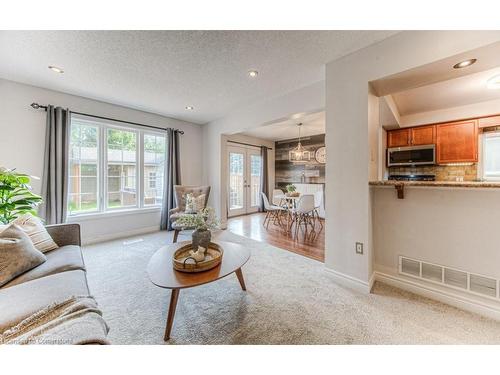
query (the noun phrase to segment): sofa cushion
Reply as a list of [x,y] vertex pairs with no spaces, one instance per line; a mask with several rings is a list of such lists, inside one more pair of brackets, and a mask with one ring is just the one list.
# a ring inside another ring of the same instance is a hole
[[17,225],[29,236],[35,247],[40,251],[44,253],[58,248],[58,245],[54,242],[52,238],[47,231],[44,226],[40,219],[28,213],[17,218],[12,222]]
[[85,270],[85,267],[80,246],[68,245],[49,252],[45,254],[47,260],[39,266],[34,268],[29,271],[22,274],[3,286],[3,288],[6,288],[46,276],[66,271],[77,270]]
[[17,225],[12,224],[0,233],[0,286],[4,285],[16,278],[21,274],[34,268],[46,261],[46,256],[34,247],[28,235],[21,230]]
[[9,288],[4,288],[0,290],[0,332],[2,332],[18,323],[29,316],[55,302],[63,301],[72,296],[88,296],[89,292],[87,284],[85,272],[81,270],[74,270],[60,273],[37,279],[13,286]]

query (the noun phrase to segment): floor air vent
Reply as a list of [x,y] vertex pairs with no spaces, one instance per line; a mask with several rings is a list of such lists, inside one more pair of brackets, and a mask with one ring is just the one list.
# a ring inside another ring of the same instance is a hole
[[463,271],[406,257],[400,255],[399,260],[399,273],[405,275],[468,292],[486,297],[499,299],[499,280],[492,278]]

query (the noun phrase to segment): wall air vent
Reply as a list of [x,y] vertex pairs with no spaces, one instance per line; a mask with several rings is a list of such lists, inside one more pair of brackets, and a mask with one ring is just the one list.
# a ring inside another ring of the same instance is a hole
[[499,299],[499,280],[490,277],[469,273],[469,272],[431,263],[402,256],[399,256],[399,273],[403,275],[409,276],[462,291],[489,298]]
[[416,261],[406,258],[402,258],[401,261],[401,272],[404,273],[419,277],[420,275],[420,262]]
[[431,264],[422,262],[422,278],[429,280],[440,282],[442,282],[443,274],[443,267],[438,266]]
[[468,275],[466,272],[449,269],[445,268],[444,273],[444,283],[447,285],[455,287],[462,289],[467,289],[467,285]]

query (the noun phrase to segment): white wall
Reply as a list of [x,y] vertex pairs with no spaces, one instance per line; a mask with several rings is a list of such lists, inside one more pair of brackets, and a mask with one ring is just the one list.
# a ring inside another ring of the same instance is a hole
[[227,134],[234,134],[251,128],[255,128],[271,122],[289,117],[294,114],[305,112],[315,112],[323,108],[325,99],[324,82],[319,82],[275,98],[268,98],[238,109],[232,112],[223,118],[203,126],[204,182],[212,186],[212,191],[209,204],[215,208],[220,217],[225,210],[226,199],[223,190],[225,180],[221,173],[222,167],[222,161],[225,157],[222,135]]
[[[344,276],[358,285],[368,290],[371,276],[371,261],[373,248],[369,246],[371,234],[371,220],[370,216],[371,200],[368,182],[373,166],[370,160],[372,142],[369,137],[371,123],[368,110],[369,96],[369,82],[498,41],[500,37],[500,32],[454,32],[450,31],[426,32],[402,32],[401,33],[369,47],[327,64],[326,71],[326,146],[328,150],[327,156],[326,185],[326,243],[325,264],[340,276]],[[364,255],[355,254],[355,241],[359,241],[365,244]]]
[[[402,255],[417,259],[495,278],[500,279],[500,255],[498,237],[498,223],[500,223],[500,191],[496,189],[432,188],[415,187],[405,188],[405,199],[397,199],[395,189],[391,187],[372,187],[373,198],[373,223],[375,258],[374,270],[413,281],[415,280],[398,274],[398,257]],[[500,309],[500,300],[497,308]]]
[[[173,127],[184,130],[185,134],[181,137],[181,176],[183,184],[202,184],[202,130],[199,125],[106,103],[36,87],[0,79],[0,165],[9,168],[15,168],[24,173],[41,177],[43,164],[45,128],[45,112],[41,110],[34,110],[29,106],[33,101],[43,105],[50,104],[65,107],[75,111],[164,127]],[[124,215],[88,220],[81,220],[82,230],[84,240],[93,241],[151,230],[158,228],[160,211],[156,210],[135,215]],[[41,181],[34,180],[33,187],[35,192],[40,193],[41,187]]]

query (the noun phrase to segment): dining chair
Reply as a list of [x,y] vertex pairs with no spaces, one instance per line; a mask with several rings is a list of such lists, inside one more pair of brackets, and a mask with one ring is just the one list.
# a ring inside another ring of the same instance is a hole
[[271,205],[268,199],[268,198],[264,192],[261,192],[262,197],[264,204],[264,208],[266,212],[266,216],[264,220],[263,225],[267,230],[272,219],[274,225],[282,225],[281,221],[281,217],[282,213],[286,211],[283,207],[272,204]]
[[290,226],[290,233],[292,233],[292,228],[295,223],[295,239],[299,238],[298,237],[300,227],[303,226],[304,227],[306,238],[307,236],[308,226],[311,226],[311,237],[315,232],[313,218],[312,214],[315,208],[314,195],[310,194],[303,194],[299,199],[296,208],[291,209],[292,220]]
[[285,195],[281,189],[273,189],[272,196],[272,203],[275,205],[279,206],[283,206]]
[[312,213],[313,217],[314,224],[316,223],[316,219],[319,222],[320,226],[320,233],[323,228],[323,224],[321,219],[319,215],[319,211],[322,205],[323,201],[324,192],[322,190],[320,191],[315,192],[314,197],[314,209]]

